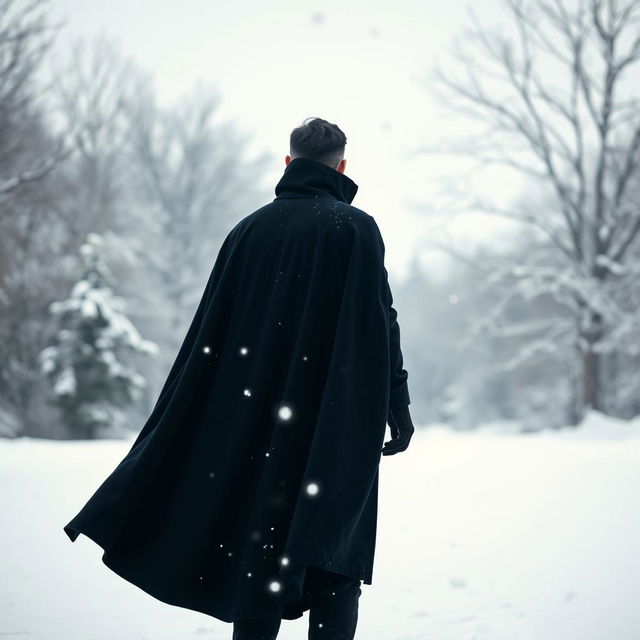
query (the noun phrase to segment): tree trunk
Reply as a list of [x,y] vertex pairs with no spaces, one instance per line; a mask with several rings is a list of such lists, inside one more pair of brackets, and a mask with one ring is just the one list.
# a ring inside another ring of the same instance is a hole
[[583,363],[582,352],[576,345],[575,350],[572,354],[572,357],[567,362],[567,375],[569,379],[569,395],[566,413],[567,424],[573,427],[577,427],[581,422],[584,416],[584,398],[583,381],[584,377],[583,372],[584,368]]
[[590,342],[588,349],[583,353],[583,362],[584,406],[597,410],[602,410],[601,401],[601,392],[599,383],[600,363],[600,355],[593,352],[593,346]]

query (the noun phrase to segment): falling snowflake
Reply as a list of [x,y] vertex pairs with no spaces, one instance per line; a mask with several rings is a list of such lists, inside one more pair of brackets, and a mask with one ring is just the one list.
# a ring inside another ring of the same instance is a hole
[[211,350],[209,346],[205,346],[204,348],[203,346],[203,351],[205,354],[209,354]]
[[316,482],[310,482],[306,484],[305,490],[307,495],[312,496],[316,496],[319,494],[320,488],[318,483]]
[[277,580],[271,580],[268,585],[268,587],[269,591],[275,593],[280,592],[282,588],[282,584]]
[[245,575],[247,575],[247,577],[252,577],[252,572],[249,572]]
[[244,396],[251,396],[252,394],[251,390],[249,388],[245,388],[243,391]]
[[289,565],[289,558],[286,556],[282,556],[280,559],[280,563],[282,566],[286,566]]
[[269,451],[268,453],[267,451],[265,454],[265,457],[269,457],[270,455]]
[[293,414],[293,411],[290,405],[282,404],[278,410],[278,418],[283,421],[287,421],[290,420]]
[[303,361],[307,361],[308,359],[308,357],[307,356],[303,356],[302,359]]
[[244,356],[247,355],[249,350],[248,349],[246,346],[242,346],[239,350],[240,355]]

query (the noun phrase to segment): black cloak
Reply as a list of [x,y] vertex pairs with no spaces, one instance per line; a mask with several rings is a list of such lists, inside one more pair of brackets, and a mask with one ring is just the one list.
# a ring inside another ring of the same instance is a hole
[[73,542],[81,532],[103,548],[102,562],[123,578],[165,603],[200,611],[227,622],[245,618],[298,618],[310,607],[302,593],[309,564],[371,584],[377,524],[378,471],[389,408],[409,405],[407,374],[403,367],[399,330],[384,262],[384,244],[374,217],[350,204],[359,188],[351,179],[323,163],[299,157],[289,163],[275,189],[276,199],[237,222],[224,241],[187,334],[151,414],[126,456],[63,530]]

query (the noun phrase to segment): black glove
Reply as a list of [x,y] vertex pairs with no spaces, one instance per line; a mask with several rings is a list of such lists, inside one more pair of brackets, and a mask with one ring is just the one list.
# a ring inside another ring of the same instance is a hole
[[382,451],[382,455],[392,455],[406,450],[408,446],[415,429],[412,422],[408,406],[397,408],[393,408],[389,410],[388,423],[391,430],[392,439],[384,444]]

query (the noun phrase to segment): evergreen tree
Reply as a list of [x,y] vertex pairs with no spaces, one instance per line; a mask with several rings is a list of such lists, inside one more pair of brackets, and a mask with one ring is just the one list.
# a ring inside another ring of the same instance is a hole
[[81,247],[81,256],[84,267],[80,278],[75,284],[68,299],[52,303],[48,308],[57,319],[59,328],[53,343],[40,352],[41,371],[52,388],[52,403],[60,410],[64,422],[74,435],[92,438],[98,428],[107,426],[118,427],[122,424],[124,416],[122,409],[128,405],[139,400],[142,388],[146,386],[146,380],[122,360],[125,353],[156,354],[157,344],[143,339],[125,314],[125,300],[113,294],[111,274],[102,257],[103,240],[99,234],[89,233],[85,242]]

